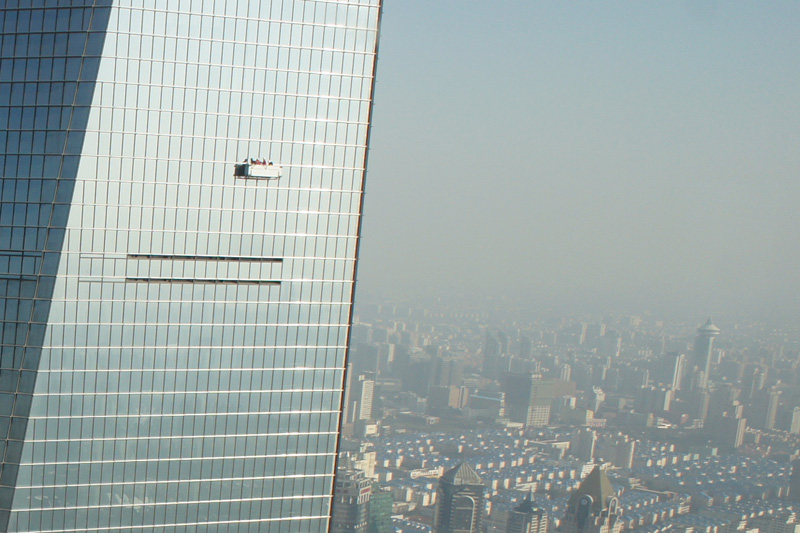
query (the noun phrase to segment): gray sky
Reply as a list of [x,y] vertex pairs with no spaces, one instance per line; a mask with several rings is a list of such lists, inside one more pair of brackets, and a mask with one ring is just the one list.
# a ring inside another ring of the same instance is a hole
[[800,68],[800,3],[779,1],[561,2],[525,0],[385,0],[368,177],[359,291],[394,294],[398,291],[519,295],[549,305],[642,309],[680,308],[703,315],[722,311],[758,314],[772,309],[800,317]]

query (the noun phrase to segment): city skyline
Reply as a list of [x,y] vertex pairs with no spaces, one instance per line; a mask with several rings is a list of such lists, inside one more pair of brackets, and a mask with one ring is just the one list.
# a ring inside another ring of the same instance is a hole
[[[594,318],[584,313],[532,316],[501,301],[471,303],[407,299],[357,304],[352,333],[352,412],[364,415],[343,438],[339,475],[344,479],[366,479],[361,500],[347,499],[354,516],[368,516],[364,529],[334,528],[333,533],[355,531],[397,533],[477,531],[466,519],[479,519],[486,533],[576,531],[674,533],[746,530],[756,533],[799,532],[797,486],[800,450],[800,332],[750,321],[727,326],[708,319],[676,324],[657,316],[615,315]],[[458,478],[471,478],[469,497],[457,503],[452,496]],[[392,498],[392,527],[384,529],[387,498]],[[455,508],[461,517],[455,525],[449,518]],[[377,494],[380,502],[372,507],[370,495]]]

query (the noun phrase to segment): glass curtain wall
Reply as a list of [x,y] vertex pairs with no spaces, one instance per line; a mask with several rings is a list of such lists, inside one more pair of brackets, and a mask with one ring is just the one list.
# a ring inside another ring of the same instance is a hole
[[[354,278],[380,4],[380,0],[8,0],[0,10],[0,202],[0,447],[0,531],[126,531],[258,532],[327,530]],[[236,162],[270,161],[281,169],[280,179],[258,179],[233,175]]]

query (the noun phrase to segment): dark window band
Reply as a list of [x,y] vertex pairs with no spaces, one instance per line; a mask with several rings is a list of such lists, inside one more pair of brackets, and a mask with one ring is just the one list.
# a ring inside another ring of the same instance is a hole
[[268,258],[252,256],[222,256],[200,255],[183,255],[161,254],[128,254],[128,259],[152,259],[156,260],[197,261],[226,261],[251,262],[282,263],[283,258]]
[[166,278],[144,277],[129,277],[125,279],[129,282],[146,283],[169,283],[192,284],[218,284],[241,285],[256,285],[279,286],[282,282],[271,280],[243,280],[221,279],[184,278]]

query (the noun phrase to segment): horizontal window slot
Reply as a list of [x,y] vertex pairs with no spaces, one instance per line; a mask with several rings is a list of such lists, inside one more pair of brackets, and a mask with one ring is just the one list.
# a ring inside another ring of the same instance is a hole
[[283,263],[283,258],[267,258],[251,256],[221,256],[199,255],[181,255],[159,254],[127,254],[129,259],[173,260],[178,261],[224,261],[247,262],[278,263]]
[[279,286],[282,282],[271,280],[244,280],[222,279],[181,278],[166,278],[144,277],[127,277],[126,282],[149,283],[163,283],[186,284],[217,284],[240,285],[256,285]]
[[4,249],[0,249],[0,256],[11,256],[34,257],[41,257],[43,252],[30,251],[8,250]]
[[26,274],[8,273],[0,273],[0,279],[9,280],[32,281],[37,281],[39,276]]

